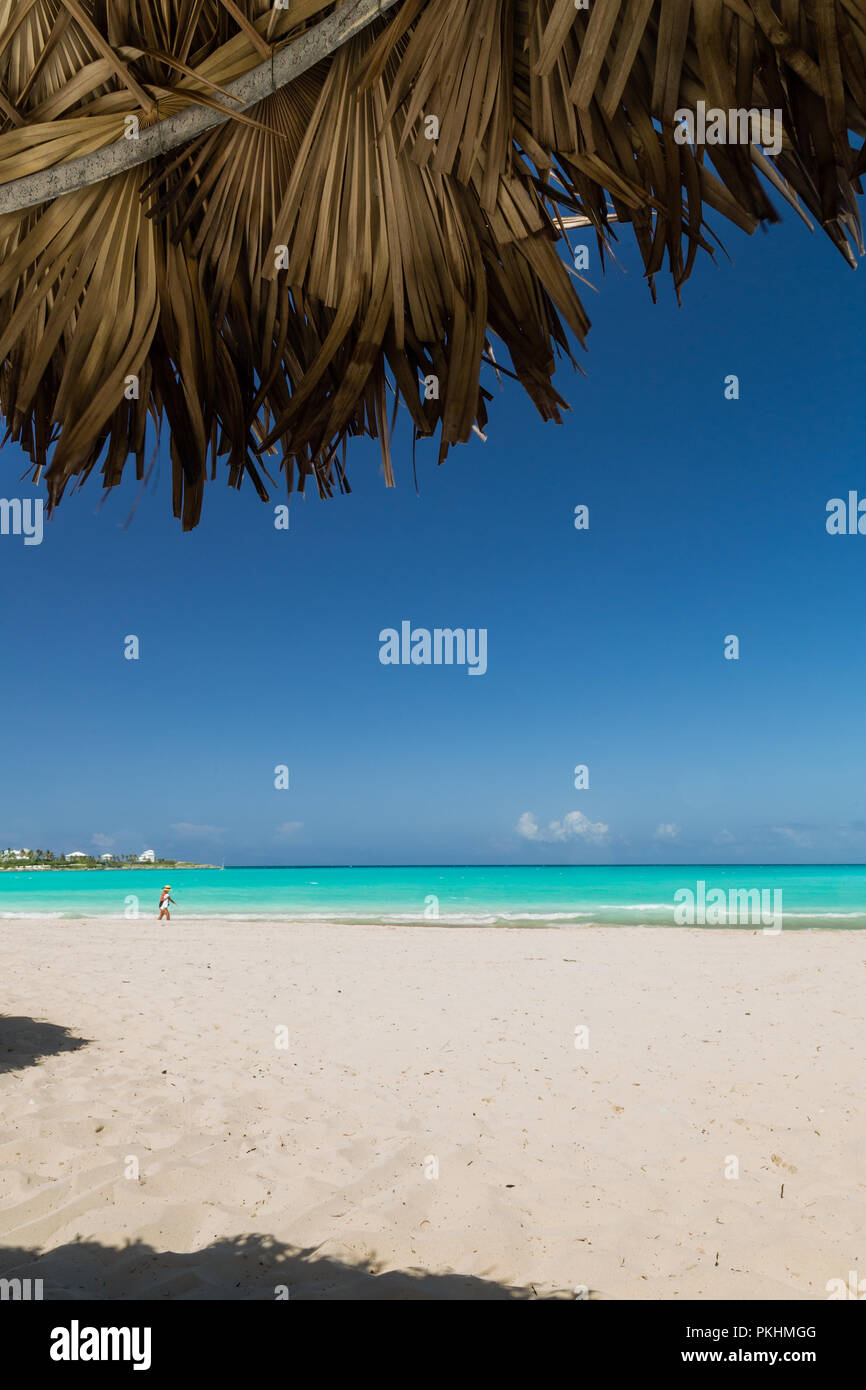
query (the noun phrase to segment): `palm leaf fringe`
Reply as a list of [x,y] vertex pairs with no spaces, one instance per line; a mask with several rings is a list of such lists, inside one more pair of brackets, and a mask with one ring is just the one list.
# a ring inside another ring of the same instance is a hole
[[[566,403],[551,384],[558,357],[585,340],[590,323],[563,257],[563,216],[585,218],[604,258],[617,224],[631,224],[651,289],[666,263],[678,295],[700,251],[713,251],[706,208],[747,232],[779,218],[766,184],[820,225],[853,266],[864,249],[857,206],[866,136],[866,6],[862,0],[597,0],[582,10],[571,0],[404,0],[289,84],[241,114],[225,88],[340,7],[322,0],[298,0],[285,10],[263,0],[0,0],[0,186],[102,149],[195,104],[219,108],[223,123],[175,151],[37,206],[0,215],[0,410],[55,507],[68,488],[100,468],[105,489],[118,485],[131,456],[143,479],[147,422],[168,426],[175,514],[189,530],[200,520],[205,482],[223,462],[232,487],[248,476],[266,501],[281,469],[288,492],[313,481],[321,496],[349,488],[340,455],[351,435],[379,439],[388,483],[393,482],[390,439],[398,401],[411,417],[414,437],[438,435],[438,461],[487,421],[483,366],[507,352],[511,368],[544,419],[559,421]],[[780,110],[782,146],[774,159],[748,143],[693,146],[675,140],[677,110],[706,107]]]

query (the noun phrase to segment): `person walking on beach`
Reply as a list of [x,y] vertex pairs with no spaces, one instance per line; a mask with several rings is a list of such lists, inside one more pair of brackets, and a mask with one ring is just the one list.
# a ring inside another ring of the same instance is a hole
[[166,885],[162,891],[160,898],[159,909],[159,921],[163,920],[163,917],[170,921],[170,905],[176,905],[170,895],[170,885]]

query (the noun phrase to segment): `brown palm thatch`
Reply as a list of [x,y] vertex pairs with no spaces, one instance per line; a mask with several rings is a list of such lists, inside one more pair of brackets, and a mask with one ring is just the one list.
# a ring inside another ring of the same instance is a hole
[[[819,224],[853,265],[863,250],[856,200],[866,162],[866,2],[857,0],[331,0],[0,0],[0,404],[11,438],[24,447],[52,505],[99,466],[106,489],[117,485],[131,454],[142,479],[148,419],[168,425],[175,513],[189,530],[200,520],[205,480],[224,460],[233,487],[247,474],[265,500],[281,469],[289,492],[312,475],[322,496],[345,487],[346,438],[367,433],[381,443],[387,483],[393,481],[389,441],[398,401],[409,411],[415,436],[439,435],[439,460],[485,422],[489,363],[516,376],[544,419],[559,420],[565,402],[551,384],[556,362],[590,327],[569,262],[568,229],[581,223],[595,230],[602,265],[616,227],[631,224],[650,285],[666,262],[677,290],[715,239],[704,218],[708,209],[747,232],[778,218],[770,191]],[[678,110],[723,109],[781,112],[781,145],[773,158],[756,143],[682,144]]]

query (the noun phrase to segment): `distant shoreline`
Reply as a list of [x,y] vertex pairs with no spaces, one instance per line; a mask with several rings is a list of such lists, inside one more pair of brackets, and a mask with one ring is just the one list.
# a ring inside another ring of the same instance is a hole
[[101,864],[59,864],[55,865],[43,864],[0,865],[0,872],[24,872],[28,871],[53,872],[125,871],[154,870],[158,869],[175,871],[188,870],[219,870],[221,866],[186,862],[158,863],[114,864],[109,865]]

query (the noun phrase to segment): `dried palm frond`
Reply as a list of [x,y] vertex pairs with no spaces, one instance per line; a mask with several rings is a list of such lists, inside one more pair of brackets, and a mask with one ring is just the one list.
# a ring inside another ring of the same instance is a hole
[[[223,459],[234,487],[247,475],[265,500],[281,469],[289,491],[313,477],[322,496],[348,486],[339,454],[352,434],[379,438],[387,482],[392,482],[389,411],[402,401],[416,436],[439,435],[438,460],[487,421],[482,372],[496,336],[543,419],[559,420],[565,402],[551,384],[557,357],[586,338],[589,322],[562,254],[567,227],[577,221],[594,229],[603,259],[616,224],[631,223],[651,288],[666,259],[677,292],[712,239],[705,207],[748,232],[777,217],[769,188],[819,223],[852,265],[863,248],[856,199],[866,158],[850,137],[866,135],[866,5],[860,0],[594,0],[582,9],[572,0],[297,0],[285,7],[262,0],[0,0],[0,404],[10,437],[25,449],[53,504],[100,466],[104,487],[115,487],[131,454],[144,477],[147,424],[167,421],[175,513],[189,530],[200,518],[205,480]],[[775,156],[751,143],[682,143],[678,111],[719,107],[779,112]]]

